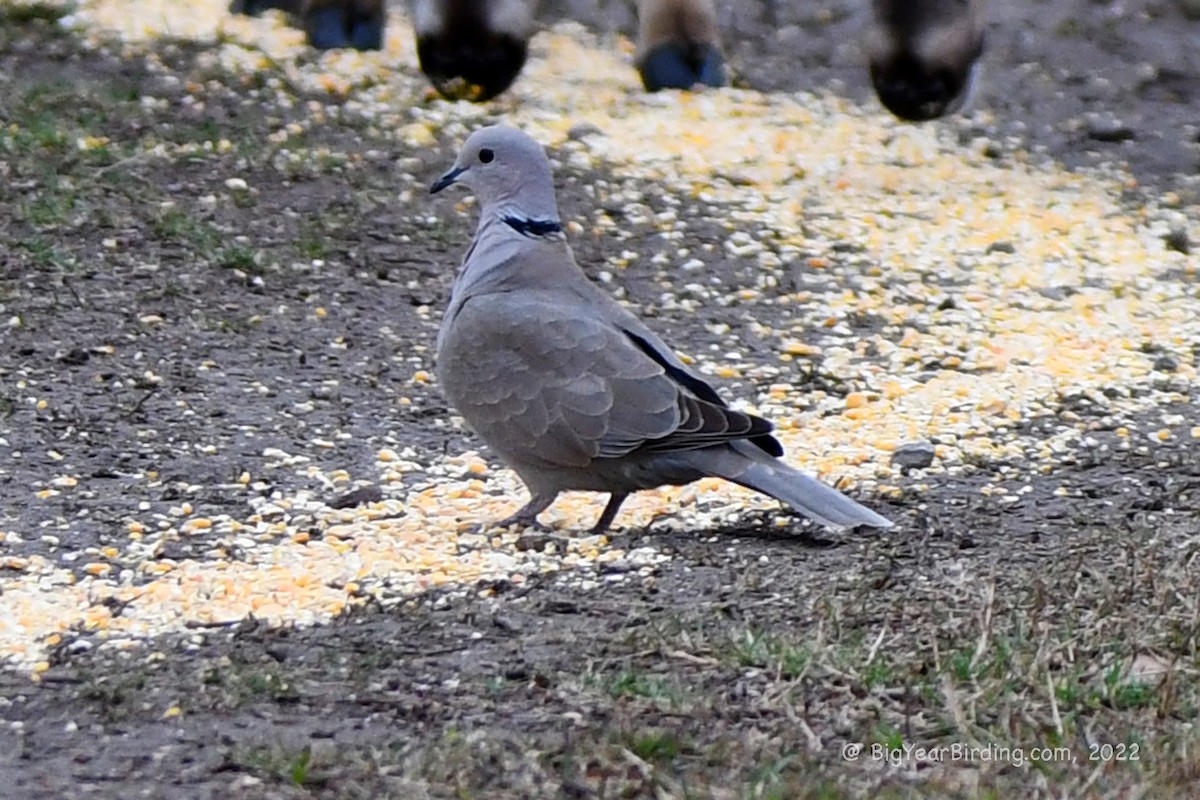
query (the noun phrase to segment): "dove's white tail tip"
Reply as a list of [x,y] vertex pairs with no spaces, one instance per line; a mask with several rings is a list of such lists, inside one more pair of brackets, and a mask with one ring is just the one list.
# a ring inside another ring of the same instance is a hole
[[756,464],[735,477],[728,478],[742,485],[778,499],[817,522],[833,528],[848,528],[863,525],[884,529],[893,527],[894,523],[846,496],[840,492],[803,473],[779,463],[774,465]]

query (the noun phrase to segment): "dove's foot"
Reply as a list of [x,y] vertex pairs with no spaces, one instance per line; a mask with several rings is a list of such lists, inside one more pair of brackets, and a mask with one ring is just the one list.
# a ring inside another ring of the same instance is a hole
[[537,516],[552,504],[557,494],[544,495],[533,494],[527,504],[510,516],[491,524],[489,528],[506,528],[514,526],[545,532],[549,530],[537,520]]
[[695,46],[684,43],[668,43],[659,46],[647,53],[638,66],[645,88],[652,92],[667,88],[690,89],[697,84],[719,87],[725,85],[725,69],[721,53],[714,44]]

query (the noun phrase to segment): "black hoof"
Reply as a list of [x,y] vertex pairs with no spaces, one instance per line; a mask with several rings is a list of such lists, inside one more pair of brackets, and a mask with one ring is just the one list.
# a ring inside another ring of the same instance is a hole
[[230,5],[230,12],[250,16],[257,16],[268,10],[275,9],[287,12],[294,12],[299,0],[233,0]]
[[490,100],[507,90],[520,74],[526,59],[527,45],[524,40],[502,35],[479,41],[464,41],[447,37],[417,37],[417,52],[421,68],[438,92],[447,99],[483,102]]
[[376,11],[363,11],[356,3],[346,2],[341,4],[323,5],[310,9],[302,22],[309,44],[315,48],[323,50],[345,48],[352,48],[360,50],[377,50],[383,47],[386,16],[381,5]]
[[726,78],[724,62],[719,50],[713,45],[692,46],[682,43],[668,43],[651,50],[640,62],[638,66],[645,88],[649,91],[658,91],[662,89],[689,89],[698,84],[716,87],[725,86]]
[[966,97],[972,71],[930,70],[912,59],[900,59],[890,64],[872,66],[870,72],[873,85],[880,102],[893,114],[902,120],[918,122],[931,120],[952,113],[961,107]]

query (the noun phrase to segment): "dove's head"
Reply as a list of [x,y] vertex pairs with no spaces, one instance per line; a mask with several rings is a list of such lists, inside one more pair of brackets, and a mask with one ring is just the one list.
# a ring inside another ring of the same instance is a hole
[[461,149],[453,167],[431,186],[431,193],[436,193],[455,183],[462,184],[477,196],[483,217],[493,215],[530,221],[558,221],[558,215],[550,163],[541,145],[528,135],[514,128],[498,125],[479,129],[471,134]]

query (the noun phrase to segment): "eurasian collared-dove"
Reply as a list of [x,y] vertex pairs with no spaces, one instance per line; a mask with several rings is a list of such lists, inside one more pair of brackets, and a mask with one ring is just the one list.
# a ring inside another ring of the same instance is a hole
[[279,9],[293,16],[305,31],[310,45],[319,49],[352,48],[363,50],[382,49],[386,19],[385,0],[233,0],[230,7],[231,12],[256,16],[269,9]]
[[872,17],[865,39],[870,75],[877,94],[883,105],[899,118],[912,121],[924,121],[955,112],[968,101],[979,71],[979,61],[984,49],[984,21],[983,0],[871,0]]
[[430,187],[434,194],[457,182],[473,190],[481,206],[477,233],[457,276],[437,340],[437,372],[444,394],[478,435],[523,479],[531,494],[528,504],[497,525],[537,525],[536,517],[565,489],[612,493],[594,531],[606,530],[629,493],[666,484],[681,485],[708,476],[721,477],[775,497],[825,525],[889,527],[886,519],[777,459],[783,453],[766,420],[728,407],[704,379],[691,371],[658,336],[589,280],[577,264],[560,223],[549,162],[540,144],[519,130],[497,125],[476,131],[467,139],[453,167]]
[[698,83],[716,87],[725,85],[726,79],[724,62],[720,46],[720,36],[712,0],[637,0],[639,29],[635,62],[646,90],[655,91],[666,88],[689,89]]
[[440,94],[450,99],[464,99],[480,102],[487,101],[505,91],[521,72],[526,59],[528,41],[534,31],[531,0],[415,0],[414,25],[420,67]]

